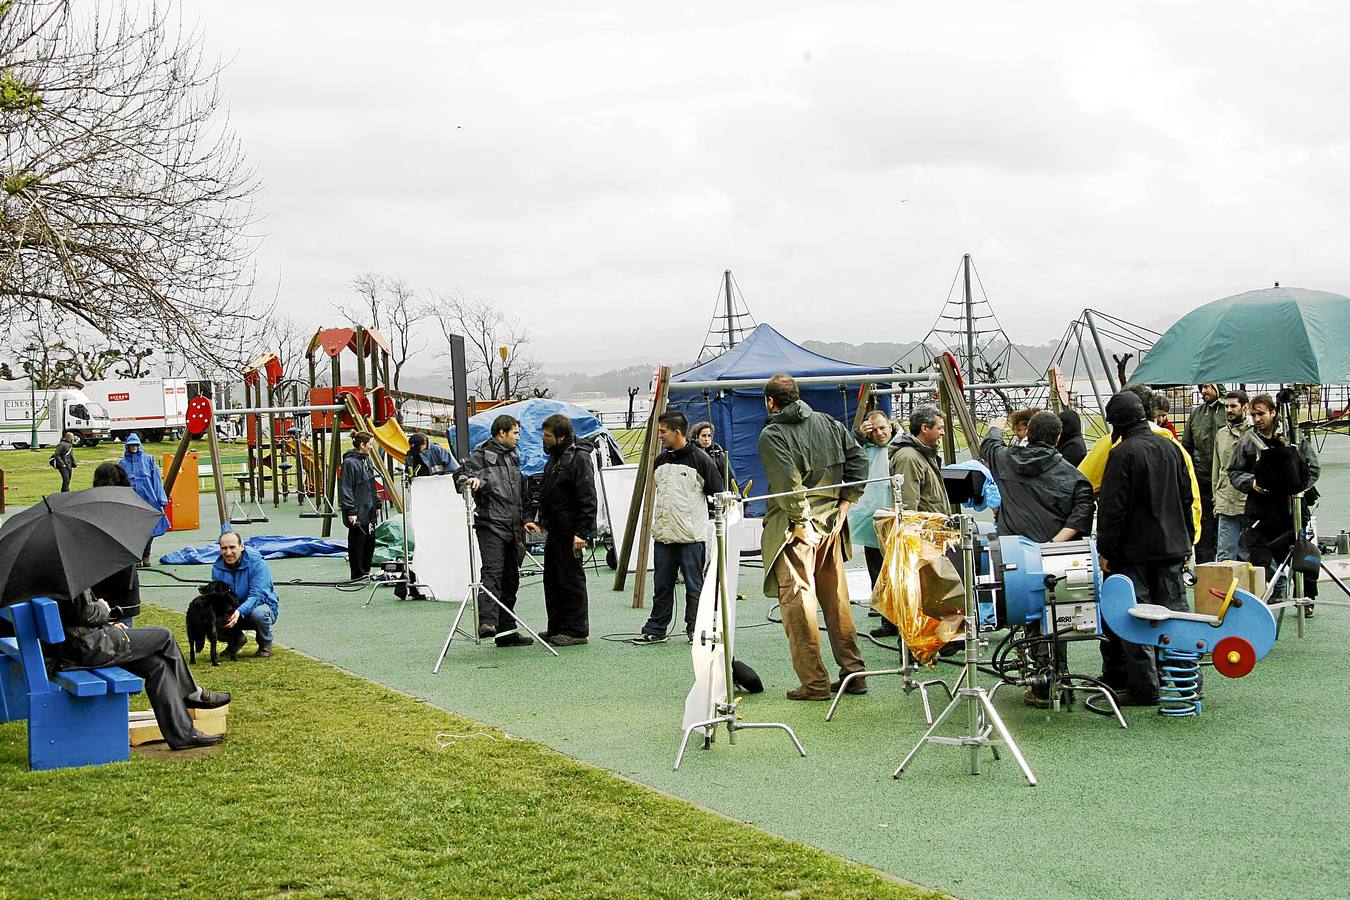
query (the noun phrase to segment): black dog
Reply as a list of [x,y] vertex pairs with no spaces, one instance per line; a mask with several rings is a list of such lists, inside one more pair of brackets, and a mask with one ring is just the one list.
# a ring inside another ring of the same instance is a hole
[[195,664],[196,653],[202,650],[209,639],[210,645],[211,664],[218,667],[217,642],[226,644],[226,654],[233,660],[237,660],[237,644],[234,639],[239,629],[226,629],[226,623],[242,602],[224,582],[212,581],[199,588],[199,594],[190,603],[186,613],[186,626],[190,651],[190,663]]

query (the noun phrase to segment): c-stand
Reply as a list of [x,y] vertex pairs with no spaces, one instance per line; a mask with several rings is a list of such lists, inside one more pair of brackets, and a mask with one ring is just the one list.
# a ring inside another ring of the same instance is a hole
[[[980,642],[974,547],[975,520],[971,515],[963,513],[956,517],[960,523],[966,615],[964,674],[961,686],[953,699],[895,771],[893,777],[898,778],[922,748],[929,743],[945,744],[970,748],[970,774],[980,774],[980,748],[988,746],[998,759],[997,744],[1002,743],[1013,756],[1031,786],[1036,786],[1036,778],[991,701],[989,693],[978,684]],[[940,737],[935,734],[963,703],[966,708],[968,721],[967,734],[957,737]]]
[[[473,578],[464,595],[432,672],[437,675],[456,633],[471,639],[476,643],[481,643],[478,609],[479,595],[485,595],[495,603],[501,612],[506,613],[540,645],[555,657],[559,656],[558,652],[494,594],[482,584],[475,542],[475,504],[472,493],[466,480],[462,488],[466,512],[466,536],[469,552],[469,568]],[[471,606],[473,611],[473,633],[469,634],[459,628],[466,609]],[[519,629],[498,632],[497,637],[509,635]],[[506,564],[515,565],[515,560],[508,560]]]

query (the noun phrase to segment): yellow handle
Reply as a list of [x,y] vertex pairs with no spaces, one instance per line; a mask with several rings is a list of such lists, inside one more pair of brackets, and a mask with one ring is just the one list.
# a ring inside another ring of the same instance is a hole
[[1221,624],[1234,598],[1238,583],[1238,579],[1235,575],[1226,592],[1223,603],[1218,611],[1217,616],[1220,624]]

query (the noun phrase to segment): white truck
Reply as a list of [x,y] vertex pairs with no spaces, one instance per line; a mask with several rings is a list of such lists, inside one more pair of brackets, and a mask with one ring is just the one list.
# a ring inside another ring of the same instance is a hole
[[83,391],[71,387],[36,391],[20,390],[0,391],[0,405],[3,409],[0,420],[0,447],[29,447],[32,440],[34,401],[37,409],[37,442],[39,447],[55,445],[66,431],[73,432],[76,445],[93,446],[108,437],[110,424],[106,410]]
[[180,436],[185,425],[189,396],[187,380],[183,378],[146,378],[142,379],[113,379],[87,382],[84,387],[84,392],[108,411],[111,433],[114,438],[123,439],[133,432],[148,441],[159,441],[167,437]]

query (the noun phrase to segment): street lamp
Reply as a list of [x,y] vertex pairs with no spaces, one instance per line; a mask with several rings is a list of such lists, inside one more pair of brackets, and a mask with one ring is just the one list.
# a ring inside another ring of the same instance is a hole
[[499,355],[502,361],[503,369],[503,400],[510,401],[509,380],[509,369],[508,364],[509,348],[506,346],[499,346]]
[[38,420],[35,397],[36,379],[36,355],[39,349],[36,343],[30,342],[25,348],[29,355],[30,409],[31,430],[29,450],[34,451],[38,450],[37,431]]
[[170,378],[174,377],[177,350],[173,347],[168,347],[165,351],[167,375]]

